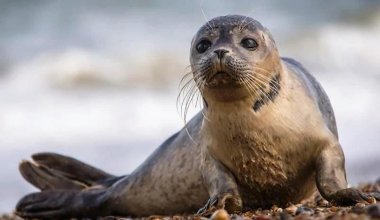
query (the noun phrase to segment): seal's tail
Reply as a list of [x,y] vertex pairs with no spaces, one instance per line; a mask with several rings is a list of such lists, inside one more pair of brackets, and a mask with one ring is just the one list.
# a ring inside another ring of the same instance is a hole
[[105,187],[111,184],[119,178],[105,172],[89,165],[79,161],[73,158],[53,153],[40,153],[32,155],[33,161],[22,161],[19,166],[19,170],[24,179],[30,183],[43,191],[55,189],[68,190],[82,190],[91,187]]

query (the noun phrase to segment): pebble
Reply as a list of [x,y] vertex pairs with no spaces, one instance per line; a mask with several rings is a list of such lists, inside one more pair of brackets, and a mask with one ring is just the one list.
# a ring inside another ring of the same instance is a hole
[[330,211],[335,212],[337,212],[339,210],[336,206],[332,206],[330,209]]
[[355,206],[357,208],[364,208],[366,205],[363,203],[356,203]]
[[377,201],[376,200],[374,197],[370,197],[372,198],[369,198],[368,202],[370,203],[368,204],[376,204]]
[[212,215],[210,219],[211,220],[230,220],[230,217],[228,213],[223,209],[218,209],[220,210],[216,210]]
[[291,218],[291,216],[285,212],[281,212],[279,216],[280,218],[280,220],[290,220]]
[[152,216],[148,217],[148,220],[160,220],[164,217],[160,216]]
[[269,220],[273,219],[269,216],[265,215],[262,215],[258,216],[254,219],[257,220]]
[[366,213],[373,218],[380,218],[380,204],[372,204],[374,205],[370,205],[366,207]]
[[241,216],[237,214],[232,214],[230,218],[232,220],[244,220],[244,217]]
[[298,207],[294,205],[292,205],[284,209],[290,214],[293,215],[295,215]]
[[330,206],[330,204],[327,200],[323,199],[321,199],[317,201],[317,205],[322,207],[326,207]]
[[354,213],[361,214],[365,212],[364,207],[366,207],[366,204],[362,203],[356,203],[355,206],[352,207],[352,212]]
[[313,209],[312,209],[308,207],[301,206],[296,209],[296,213],[295,214],[297,215],[303,213],[310,215],[314,214],[314,213]]

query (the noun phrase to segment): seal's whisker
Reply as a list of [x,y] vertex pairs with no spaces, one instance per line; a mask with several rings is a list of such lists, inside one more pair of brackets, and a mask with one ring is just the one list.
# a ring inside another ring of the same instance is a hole
[[265,90],[266,86],[267,84],[268,86],[268,82],[263,80],[264,79],[257,78],[255,75],[258,75],[256,74],[255,73],[254,71],[252,75],[247,75],[247,78],[251,78],[251,80],[252,80],[262,88]]
[[[202,93],[201,91],[204,86],[203,79],[202,77],[192,77],[189,81],[185,83],[177,97],[177,109],[180,102],[180,114],[186,124],[187,117],[187,114],[190,106],[193,101],[195,96],[200,95],[201,97]],[[196,101],[195,105],[193,106],[197,107],[197,105],[196,105],[198,101]],[[200,103],[200,107],[201,105],[203,103]],[[186,93],[183,95],[181,94]],[[199,98],[196,99],[198,100]]]
[[182,82],[179,86],[179,93],[180,93],[190,85],[194,79],[193,78],[193,77],[189,79],[188,78],[187,82],[183,83]]
[[[264,101],[269,101],[270,99],[265,90],[267,89],[266,86],[267,85],[269,84],[262,82],[264,81],[261,81],[263,84],[258,83],[256,84],[260,90],[262,95],[266,97],[265,98],[266,100]],[[261,80],[256,77],[254,75],[253,77],[256,81],[260,81]]]
[[[258,92],[260,92],[262,98],[261,101],[265,101],[269,101],[270,99],[266,93],[265,91],[265,87],[259,83],[255,83],[252,85],[256,85],[258,89]],[[255,76],[251,75],[247,75],[248,78],[251,78],[251,80],[255,81],[253,82],[257,81],[255,82],[259,81],[260,82],[260,80],[258,80]],[[265,86],[265,83],[264,84]],[[265,97],[265,100],[264,99]]]
[[250,79],[248,78],[247,82],[249,83],[255,92],[255,97],[257,100],[258,101],[259,101],[263,102],[264,100],[263,101],[264,97],[262,95],[262,91],[259,86],[259,84],[258,84],[253,80],[255,79]]
[[[186,123],[188,108],[189,110],[190,102],[191,104],[194,97],[194,94],[196,94],[198,90],[199,94],[200,93],[198,89],[199,79],[200,78],[196,79],[192,78],[190,82],[194,82],[194,85],[193,83],[185,96],[181,105],[181,112],[182,112],[181,117],[183,118],[184,124],[184,128],[189,138],[194,144],[198,144],[191,135],[188,129],[187,125],[189,125]],[[182,111],[183,107],[184,103],[185,103],[184,111]]]
[[246,81],[248,91],[253,99],[261,99],[261,96],[258,95],[256,87],[253,83],[248,80],[247,79],[247,83]]
[[177,98],[177,111],[179,107],[179,112],[181,116],[182,118],[183,116],[184,103],[186,103],[189,96],[192,92],[192,91],[197,85],[193,77],[185,83],[180,90],[178,95]]
[[245,87],[246,89],[247,87],[248,92],[250,95],[251,96],[254,98],[258,95],[257,94],[256,92],[249,83],[249,81],[248,83],[249,79],[243,78],[238,78],[239,81],[242,82]]
[[192,78],[193,77],[193,73],[195,72],[192,71],[188,71],[190,72],[185,73],[183,77],[182,77],[180,81],[179,86],[183,85],[181,84],[187,79],[185,78],[191,77]]
[[260,81],[266,85],[269,85],[270,89],[272,89],[276,92],[278,92],[278,90],[280,87],[280,86],[279,82],[276,81],[271,78],[268,77],[268,76],[258,73],[260,72],[254,71],[256,72],[252,72],[254,73],[257,80]]
[[193,78],[189,79],[186,83],[184,83],[179,91],[177,98],[177,104],[179,100],[180,100],[181,96],[188,87],[191,86],[191,85],[194,81],[194,79]]
[[239,31],[242,31],[243,29],[243,25],[244,25],[246,20],[248,17],[249,16],[245,16],[245,17],[240,23],[238,27]]
[[276,86],[280,86],[280,84],[276,81],[272,81],[271,78],[270,80],[268,76],[264,75],[260,72],[259,72],[261,70],[262,71],[266,71],[264,72],[268,74],[272,73],[270,71],[263,68],[257,67],[256,66],[252,68],[255,70],[260,70],[259,71],[257,71],[254,72],[257,73],[257,76],[260,76],[265,79],[269,79],[269,81],[274,83],[278,85]]
[[251,85],[251,87],[254,91],[255,92],[255,96],[256,98],[261,100],[263,99],[260,95],[260,91],[258,85],[253,81],[255,80],[248,80],[249,85]]
[[[269,101],[273,102],[273,101],[265,91],[261,85],[257,83],[253,83],[254,86],[258,88],[258,92],[261,94],[257,101],[265,103],[265,102],[269,102]],[[252,75],[250,75],[246,78],[251,78],[251,80],[255,80],[258,81],[260,80],[256,77]],[[270,87],[277,93],[278,93],[278,90],[274,87]],[[278,109],[274,106],[272,106],[273,111],[277,111]]]
[[183,83],[183,80],[181,84],[183,84],[181,89],[184,89],[185,88],[194,81],[194,77],[190,75],[192,77],[189,79],[188,80],[186,83]]
[[186,117],[189,109],[191,105],[192,102],[193,104],[193,100],[196,94],[197,89],[196,91],[196,89],[192,89],[192,93],[190,97],[187,102],[185,109],[186,114],[184,119],[185,119],[186,122]]
[[200,2],[200,8],[203,16],[207,24],[210,28],[213,32],[214,31],[213,26],[211,26],[208,18],[207,18],[203,9],[203,0]]
[[188,96],[187,103],[186,102],[187,108],[188,108],[192,102],[195,94],[196,94],[197,90],[197,85],[195,84],[194,83],[190,90],[190,95]]
[[276,92],[278,92],[280,87],[281,87],[280,83],[264,75],[257,73],[256,75],[257,79],[261,79],[267,81],[268,81],[268,86],[269,84],[270,89],[272,89]]
[[183,101],[181,105],[181,110],[184,121],[186,124],[186,119],[188,107],[187,107],[194,92],[194,89],[197,87],[196,84],[192,84],[190,88],[187,92],[185,96],[184,97]]
[[255,21],[257,20],[252,20],[248,22],[242,27],[242,30],[248,27],[249,24],[257,22]]

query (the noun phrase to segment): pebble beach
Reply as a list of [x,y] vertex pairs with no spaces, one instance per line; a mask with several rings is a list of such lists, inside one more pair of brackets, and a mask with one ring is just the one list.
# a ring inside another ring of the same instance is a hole
[[[336,206],[325,200],[316,192],[312,197],[297,204],[290,204],[286,207],[280,207],[274,206],[270,209],[266,209],[248,210],[248,211],[236,214],[228,214],[225,210],[219,209],[220,210],[211,209],[206,212],[204,216],[192,215],[157,216],[150,216],[141,219],[156,220],[167,220],[171,219],[176,220],[186,219],[203,220],[283,220],[346,220],[351,220],[356,219],[361,220],[380,219],[380,201],[376,201],[376,199],[372,198],[366,203],[358,203],[352,206],[344,207]],[[364,192],[380,192],[380,179],[373,183],[362,184],[356,187]],[[0,220],[21,220],[23,219],[11,214],[5,214],[0,217]],[[125,218],[110,216],[108,217],[98,218],[98,220],[117,220],[134,219],[132,218]]]

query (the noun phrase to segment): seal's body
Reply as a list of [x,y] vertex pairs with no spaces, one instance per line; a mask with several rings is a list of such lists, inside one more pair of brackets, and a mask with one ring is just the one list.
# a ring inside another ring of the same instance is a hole
[[[91,217],[110,215],[135,216],[145,216],[155,214],[173,214],[192,213],[199,209],[200,214],[212,207],[224,208],[231,212],[275,205],[283,206],[289,203],[296,203],[312,194],[317,188],[323,197],[338,204],[350,204],[368,199],[368,195],[347,187],[344,165],[344,156],[340,146],[333,111],[327,96],[317,81],[297,62],[288,58],[280,58],[274,42],[269,32],[258,22],[250,18],[242,16],[225,16],[215,18],[202,27],[193,39],[190,60],[192,68],[193,79],[203,98],[204,108],[179,132],[168,139],[139,167],[128,176],[116,177],[68,157],[46,153],[33,156],[35,163],[23,162],[20,166],[20,171],[27,180],[43,191],[29,195],[23,198],[17,206],[16,213],[21,216],[31,218]],[[373,195],[380,198],[378,194]]]

